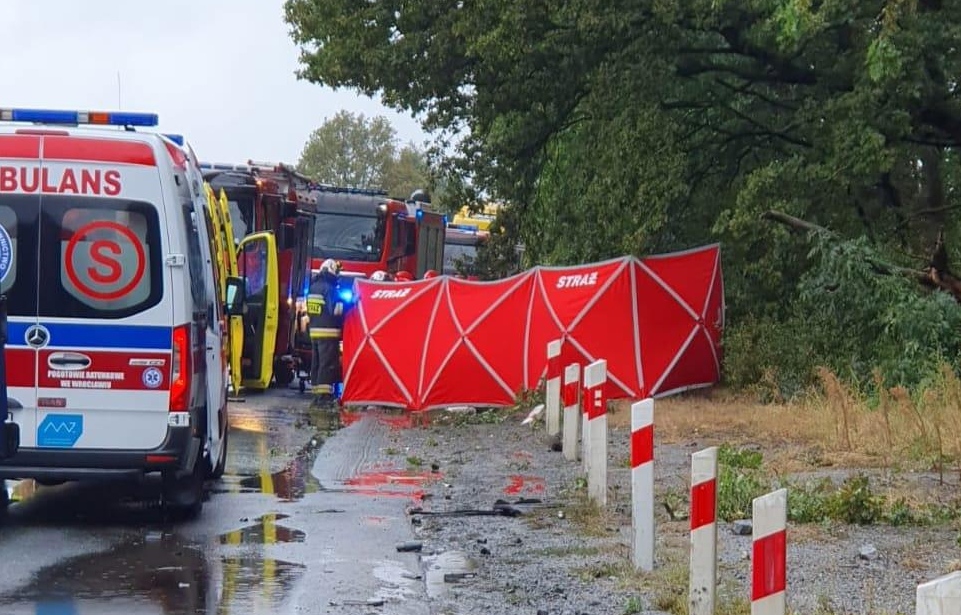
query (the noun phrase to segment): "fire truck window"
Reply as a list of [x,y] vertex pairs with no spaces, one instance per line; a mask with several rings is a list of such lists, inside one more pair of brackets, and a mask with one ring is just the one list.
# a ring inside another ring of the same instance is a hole
[[405,227],[405,254],[409,256],[415,254],[417,249],[416,240],[416,234],[413,225],[408,223],[404,225]]
[[391,257],[409,256],[416,252],[416,238],[412,224],[402,219],[395,217],[392,222],[393,228],[391,247]]
[[228,205],[230,216],[230,220],[235,242],[239,242],[248,234],[252,232],[249,218],[244,213],[237,201],[228,201]]

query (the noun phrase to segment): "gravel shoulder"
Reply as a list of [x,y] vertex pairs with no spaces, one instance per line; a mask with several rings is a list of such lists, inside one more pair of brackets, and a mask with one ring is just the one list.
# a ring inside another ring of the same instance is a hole
[[[580,463],[567,462],[546,435],[543,423],[520,425],[526,412],[434,412],[425,426],[394,420],[387,455],[413,469],[431,470],[435,480],[424,485],[424,497],[407,512],[415,533],[423,543],[422,558],[432,613],[493,615],[525,613],[570,614],[687,613],[688,523],[684,514],[692,451],[720,443],[703,439],[668,443],[656,437],[656,481],[657,547],[655,572],[646,574],[635,571],[630,563],[629,431],[621,426],[609,429],[609,496],[606,510],[597,509],[585,498],[585,482]],[[957,528],[947,523],[921,526],[818,524],[789,525],[788,570],[788,609],[798,614],[913,614],[915,587],[958,566]],[[718,613],[748,613],[751,536],[734,535],[731,523],[718,523],[719,586]],[[835,468],[805,473],[802,477],[841,479],[855,472]],[[899,475],[898,481],[915,481],[921,489],[929,489],[930,476]]]

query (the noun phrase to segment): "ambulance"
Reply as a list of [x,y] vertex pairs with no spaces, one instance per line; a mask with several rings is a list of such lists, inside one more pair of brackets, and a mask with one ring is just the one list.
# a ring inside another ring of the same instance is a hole
[[0,479],[33,479],[42,484],[91,479],[140,479],[149,474],[160,474],[164,505],[193,517],[202,509],[205,479],[222,474],[226,460],[227,410],[224,317],[242,311],[243,281],[235,276],[225,281],[227,302],[221,301],[212,255],[207,193],[196,158],[182,140],[135,129],[158,126],[156,114],[0,108],[0,293],[7,298],[9,314],[6,360],[11,418],[21,427],[21,448],[15,456],[0,462]]

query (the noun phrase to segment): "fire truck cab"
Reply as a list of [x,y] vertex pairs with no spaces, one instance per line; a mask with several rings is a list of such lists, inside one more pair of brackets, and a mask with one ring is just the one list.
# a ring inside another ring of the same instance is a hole
[[[406,202],[388,197],[386,191],[353,189],[314,184],[309,191],[315,211],[314,218],[311,266],[313,271],[318,271],[324,260],[330,258],[340,261],[342,268],[342,277],[370,277],[374,272],[382,271],[394,274],[403,271],[418,279],[430,270],[440,272],[443,268],[446,216],[423,208],[428,201],[417,197],[417,192]],[[297,334],[297,352],[300,365],[309,366],[311,354],[306,318],[302,318]],[[345,289],[347,295],[352,296],[351,290]]]
[[283,387],[292,382],[298,370],[295,348],[295,333],[297,325],[296,302],[308,282],[314,219],[313,203],[306,193],[309,180],[287,165],[249,162],[241,165],[201,163],[205,179],[215,192],[223,191],[226,195],[233,224],[234,240],[238,243],[239,274],[247,280],[247,311],[244,316],[243,385],[247,389],[265,390],[273,382]]
[[443,248],[446,219],[444,215],[424,209],[421,202],[411,200],[404,202],[388,197],[385,191],[349,189],[314,184],[309,191],[315,202],[315,218],[312,254],[312,269],[317,270],[325,259],[332,258],[341,262],[343,274],[368,277],[379,270],[394,274],[404,270],[415,278],[421,278],[427,270],[440,270],[443,262]]
[[478,250],[483,244],[489,240],[489,232],[470,225],[458,225],[452,224],[447,227],[445,240],[444,263],[443,274],[448,275],[463,275],[470,279],[476,279],[477,273],[475,264]]

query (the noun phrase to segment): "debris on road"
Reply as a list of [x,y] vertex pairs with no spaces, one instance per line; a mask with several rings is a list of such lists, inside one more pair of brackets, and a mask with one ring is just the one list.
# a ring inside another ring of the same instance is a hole
[[397,545],[395,549],[399,552],[420,552],[422,549],[422,543],[418,541],[409,541]]

